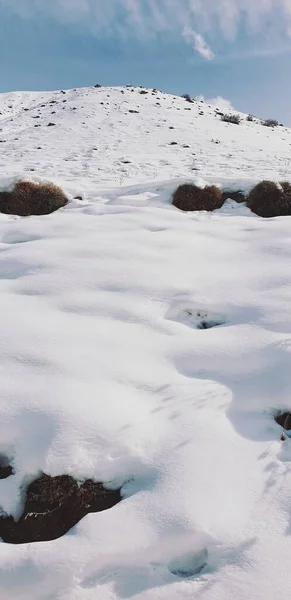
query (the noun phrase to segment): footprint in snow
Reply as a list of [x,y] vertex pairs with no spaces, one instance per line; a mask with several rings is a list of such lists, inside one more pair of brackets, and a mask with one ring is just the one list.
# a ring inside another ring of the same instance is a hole
[[187,306],[175,306],[177,305],[171,307],[166,314],[165,318],[170,320],[175,321],[194,328],[200,330],[204,330],[223,325],[226,323],[226,317],[223,313],[218,313],[203,309],[193,308]]
[[182,578],[188,578],[196,576],[200,574],[207,565],[208,557],[208,552],[206,547],[198,552],[193,553],[189,553],[179,558],[177,558],[170,562],[168,565],[169,570],[172,574]]

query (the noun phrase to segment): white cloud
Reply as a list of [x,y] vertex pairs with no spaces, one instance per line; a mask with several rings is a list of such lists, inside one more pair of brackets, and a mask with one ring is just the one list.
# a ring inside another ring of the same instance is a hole
[[183,34],[184,38],[190,43],[191,43],[193,47],[201,56],[207,60],[212,60],[215,56],[213,52],[206,42],[203,36],[187,26],[188,27],[184,27]]
[[213,105],[220,109],[224,111],[229,110],[234,110],[234,108],[231,102],[221,96],[218,96],[214,98],[209,98],[211,99],[205,98],[202,94],[195,98],[198,100],[203,100],[205,103]]
[[190,28],[197,36],[196,43],[198,51],[207,58],[211,56],[211,51],[204,42],[205,35],[211,41],[218,33],[231,40],[236,38],[241,19],[248,29],[249,33],[265,32],[270,36],[274,31],[279,40],[283,30],[287,37],[291,30],[291,0],[109,0],[0,0],[0,5],[5,6],[7,10],[13,11],[27,18],[38,18],[41,13],[47,14],[65,23],[75,23],[76,27],[86,28],[97,35],[116,35],[120,34],[139,38],[154,35],[162,31],[167,31],[176,34],[182,34],[184,27]]

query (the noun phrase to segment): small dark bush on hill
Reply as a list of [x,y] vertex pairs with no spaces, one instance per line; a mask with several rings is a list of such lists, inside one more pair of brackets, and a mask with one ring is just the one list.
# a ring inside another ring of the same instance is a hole
[[224,113],[221,117],[221,119],[222,121],[234,124],[240,124],[241,120],[240,116],[237,114],[230,114]]
[[193,101],[190,96],[189,94],[183,94],[182,97],[183,98],[188,102],[193,103]]
[[271,127],[277,127],[279,124],[277,120],[273,119],[267,119],[262,122],[262,123],[264,126]]

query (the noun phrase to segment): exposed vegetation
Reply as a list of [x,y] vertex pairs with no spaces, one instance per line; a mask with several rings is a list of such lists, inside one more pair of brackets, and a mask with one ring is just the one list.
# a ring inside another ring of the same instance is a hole
[[291,185],[288,181],[281,182],[278,184],[273,181],[266,180],[257,184],[250,192],[247,197],[246,202],[247,206],[256,214],[262,217],[268,218],[271,217],[287,215],[291,215]]
[[68,201],[63,191],[59,187],[52,184],[38,184],[28,181],[17,182],[11,192],[0,192],[0,212],[8,214],[13,214],[21,216],[38,215],[43,215],[51,213],[66,205]]
[[184,184],[179,186],[172,196],[172,204],[181,210],[186,211],[212,211],[221,207],[223,203],[222,193],[220,189],[214,185],[201,188],[193,184]]
[[273,119],[267,119],[262,122],[262,123],[264,126],[271,127],[277,127],[279,124],[277,120]]
[[241,119],[240,115],[236,114],[233,114],[223,113],[222,117],[221,115],[221,120],[225,122],[239,125],[241,121]]

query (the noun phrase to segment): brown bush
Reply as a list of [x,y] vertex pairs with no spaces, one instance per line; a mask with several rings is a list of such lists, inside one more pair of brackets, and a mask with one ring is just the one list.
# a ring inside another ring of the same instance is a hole
[[239,125],[241,121],[241,118],[239,114],[229,114],[225,113],[221,116],[221,120],[225,122]]
[[21,181],[16,184],[11,192],[0,192],[0,211],[7,214],[13,214],[21,216],[38,215],[43,215],[51,213],[66,205],[68,201],[61,188],[52,184],[37,184],[27,181]]
[[212,211],[221,207],[223,203],[221,190],[215,186],[207,186],[204,188],[200,188],[193,184],[184,184],[179,186],[172,196],[172,204],[181,210],[186,211]]
[[257,184],[250,192],[247,197],[246,202],[247,206],[256,214],[266,218],[278,216],[291,215],[291,186],[289,182],[282,182],[278,184],[272,181],[265,180]]
[[271,127],[277,127],[279,124],[277,120],[275,119],[267,119],[262,122],[262,123],[264,126]]

